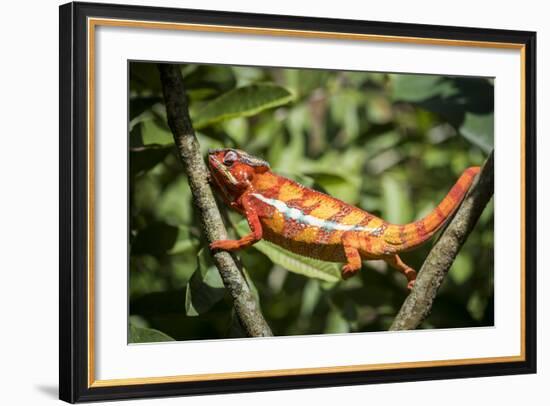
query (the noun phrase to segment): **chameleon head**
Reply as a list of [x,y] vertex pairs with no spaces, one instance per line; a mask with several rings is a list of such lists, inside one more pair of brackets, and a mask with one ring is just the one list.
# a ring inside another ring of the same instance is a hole
[[255,175],[264,173],[270,169],[269,164],[265,161],[256,157],[252,156],[241,150],[228,148],[222,149],[214,149],[209,151],[208,160],[210,172],[214,185],[222,195],[222,197],[230,202],[235,202],[238,198],[250,185]]

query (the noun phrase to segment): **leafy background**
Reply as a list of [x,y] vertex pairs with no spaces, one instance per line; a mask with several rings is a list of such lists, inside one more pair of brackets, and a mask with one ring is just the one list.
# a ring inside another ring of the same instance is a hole
[[[406,223],[424,216],[440,201],[466,167],[482,164],[493,145],[493,81],[487,78],[227,66],[190,64],[181,66],[195,128],[204,156],[209,148],[237,147],[268,160],[275,172],[332,195],[395,223]],[[158,71],[154,63],[130,63],[129,104],[130,203],[129,342],[136,342],[243,337],[243,333],[202,236],[195,207],[167,125]],[[379,261],[366,262],[359,275],[346,281],[340,280],[339,265],[303,258],[263,241],[239,253],[244,271],[260,302],[264,314],[275,335],[341,333],[387,330],[407,294],[405,278]],[[429,317],[421,328],[449,328],[493,325],[493,207],[491,202],[460,253],[442,287]],[[247,232],[248,226],[239,215],[225,211],[226,224],[233,238]],[[419,269],[434,240],[402,256],[405,262]]]

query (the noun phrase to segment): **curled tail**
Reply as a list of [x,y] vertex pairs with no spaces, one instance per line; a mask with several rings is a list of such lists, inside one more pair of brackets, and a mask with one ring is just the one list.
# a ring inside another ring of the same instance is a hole
[[390,224],[384,234],[384,239],[390,244],[399,246],[399,250],[405,250],[414,248],[420,245],[429,239],[450,217],[457,209],[473,182],[475,177],[480,172],[480,167],[470,167],[464,171],[458,180],[445,197],[438,205],[435,209],[422,219],[405,225],[398,225]]

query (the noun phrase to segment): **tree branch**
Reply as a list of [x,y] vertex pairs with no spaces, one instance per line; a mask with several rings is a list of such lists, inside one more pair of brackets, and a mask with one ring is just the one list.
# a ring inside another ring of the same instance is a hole
[[424,319],[429,315],[438,290],[460,249],[474,227],[485,207],[492,197],[494,188],[493,173],[494,175],[493,152],[491,152],[480,173],[459,208],[456,214],[443,232],[440,238],[433,247],[422,266],[414,286],[411,292],[404,302],[399,312],[391,325],[390,330],[407,330],[417,328]]
[[[226,238],[227,234],[224,226],[211,189],[207,181],[208,171],[201,154],[189,114],[187,99],[179,66],[171,64],[158,64],[166,107],[167,116],[182,163],[187,174],[195,205],[198,207],[204,231],[209,242]],[[271,329],[265,320],[255,299],[243,275],[237,266],[232,256],[228,252],[220,251],[213,255],[214,261],[220,273],[226,289],[230,292],[236,313],[242,326],[249,336],[272,336]]]

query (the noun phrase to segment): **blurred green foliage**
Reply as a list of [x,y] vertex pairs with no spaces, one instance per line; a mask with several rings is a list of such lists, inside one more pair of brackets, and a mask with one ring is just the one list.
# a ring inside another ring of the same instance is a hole
[[[395,223],[407,223],[426,215],[442,199],[466,167],[482,164],[493,144],[493,85],[491,79],[420,75],[204,65],[181,65],[191,112],[203,154],[213,147],[237,147],[268,160],[275,172],[332,195]],[[135,62],[130,65],[129,125],[130,169],[130,265],[129,276],[130,342],[239,337],[244,336],[205,243],[186,178],[176,154],[166,117],[156,64]],[[239,254],[245,273],[261,305],[264,314],[275,335],[335,333],[387,330],[407,294],[405,277],[378,261],[366,262],[359,275],[344,282],[339,277],[339,264],[310,260],[263,241]],[[442,287],[429,318],[423,323],[422,328],[449,328],[493,325],[493,207],[491,202],[460,253]],[[435,239],[414,251],[402,255],[403,260],[418,270]],[[225,212],[229,234],[235,237],[247,232],[247,225],[238,214]]]

